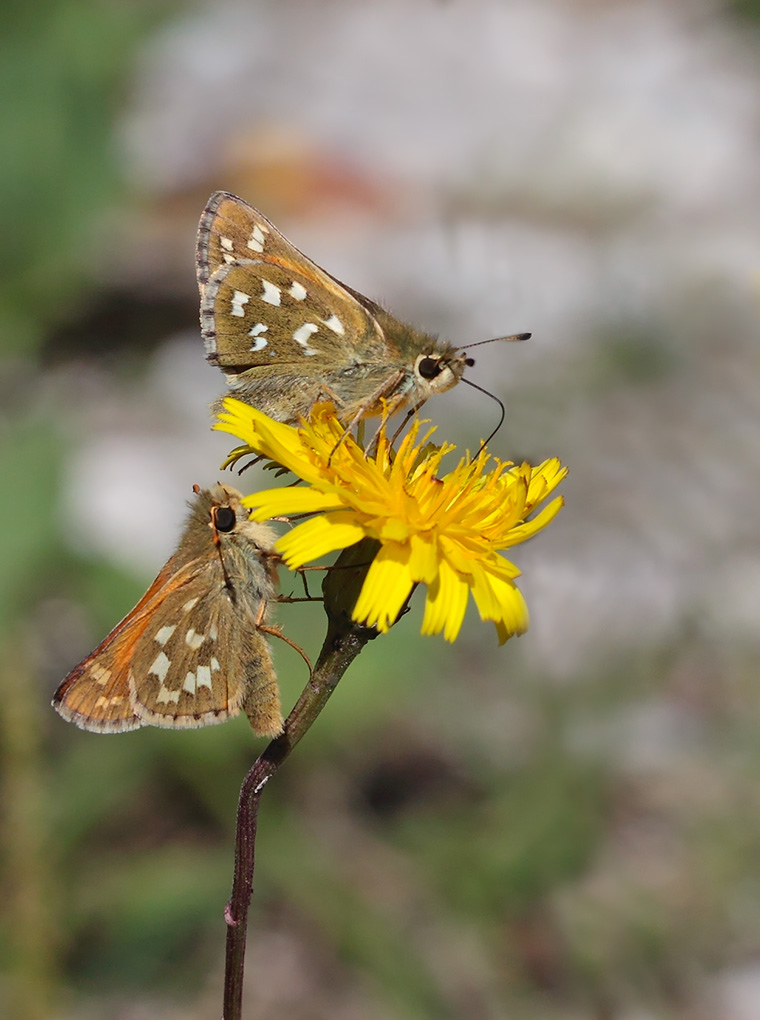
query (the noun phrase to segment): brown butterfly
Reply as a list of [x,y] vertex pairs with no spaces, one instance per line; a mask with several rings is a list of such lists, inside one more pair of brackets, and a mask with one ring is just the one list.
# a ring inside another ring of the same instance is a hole
[[[199,222],[196,260],[201,302],[201,327],[209,362],[222,368],[234,395],[282,422],[295,422],[321,400],[332,400],[342,421],[354,423],[365,417],[421,405],[432,395],[446,391],[462,379],[465,368],[474,363],[464,350],[397,320],[376,303],[338,281],[302,254],[257,210],[233,194],[217,191],[210,199]],[[500,339],[524,340],[531,334],[520,334]]]
[[272,737],[282,730],[279,692],[264,624],[268,604],[275,596],[275,568],[270,554],[274,536],[266,526],[251,521],[236,489],[219,484],[206,491],[197,489],[178,548],[138,604],[85,659],[68,674],[56,692],[52,704],[63,718],[86,730],[104,733],[122,732],[144,726],[188,728],[218,723],[245,710],[255,734]]

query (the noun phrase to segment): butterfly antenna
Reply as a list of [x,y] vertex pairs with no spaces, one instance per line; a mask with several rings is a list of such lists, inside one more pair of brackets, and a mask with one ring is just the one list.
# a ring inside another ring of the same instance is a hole
[[518,334],[498,337],[486,340],[463,345],[457,348],[457,350],[462,350],[495,342],[505,341],[506,342],[519,342],[531,339],[532,333],[527,332]]
[[463,376],[460,381],[463,382],[494,400],[500,406],[500,419],[497,425],[492,432],[482,444],[477,452],[476,457],[482,452],[501,427],[505,419],[506,413],[506,407],[502,400],[494,394]]
[[303,649],[297,644],[286,636],[279,628],[261,624],[256,627],[258,631],[278,638],[283,641],[296,651],[302,658],[306,664],[309,671],[310,678],[313,678],[313,667],[310,660]]

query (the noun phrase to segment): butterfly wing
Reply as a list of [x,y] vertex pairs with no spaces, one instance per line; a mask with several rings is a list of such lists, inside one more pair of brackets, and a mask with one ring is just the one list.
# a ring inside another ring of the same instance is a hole
[[198,231],[196,255],[197,274],[199,286],[202,290],[218,269],[233,262],[256,259],[287,266],[295,262],[314,271],[321,276],[327,275],[284,237],[274,225],[260,212],[248,203],[236,196],[219,190],[211,196],[201,216]]
[[351,364],[351,358],[380,359],[386,350],[385,336],[373,312],[380,309],[327,274],[291,244],[261,213],[237,197],[219,191],[211,198],[200,221],[197,250],[197,271],[201,297],[201,325],[209,361],[228,371],[239,372],[260,365],[295,363],[305,371],[314,371],[319,363]]
[[129,675],[135,650],[146,628],[150,625],[156,606],[160,604],[170,583],[174,572],[172,561],[169,561],[134,608],[104,639],[96,649],[71,670],[56,690],[52,704],[62,717],[83,729],[98,732],[122,732],[138,728],[142,724],[131,708],[129,693]]
[[218,559],[207,561],[194,560],[175,570],[172,560],[166,565],[143,598],[91,654],[69,673],[57,690],[52,703],[61,716],[84,729],[96,732],[123,732],[147,725],[171,728],[193,728],[224,721],[245,707],[257,735],[276,735],[282,728],[278,689],[269,647],[244,600],[233,601],[226,592],[220,564]]
[[250,705],[256,708],[255,718],[249,713],[254,730],[260,735],[275,736],[282,728],[278,688],[268,643],[259,631],[249,603],[242,597],[231,598],[226,589],[218,560],[210,560],[182,590],[168,593],[150,631],[145,631],[130,673],[130,694],[133,710],[142,723],[162,727],[194,728],[224,721]]

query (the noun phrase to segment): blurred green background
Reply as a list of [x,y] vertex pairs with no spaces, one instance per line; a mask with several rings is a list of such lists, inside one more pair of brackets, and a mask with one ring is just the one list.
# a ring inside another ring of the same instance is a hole
[[[460,342],[532,329],[529,345],[480,347],[472,378],[508,401],[508,420],[491,447],[511,459],[559,456],[571,466],[564,511],[549,531],[515,554],[534,621],[527,635],[501,649],[473,612],[457,645],[419,636],[419,609],[365,651],[263,802],[247,973],[246,1015],[379,1020],[716,1020],[760,1018],[760,600],[758,314],[760,307],[760,77],[757,3],[553,0],[167,2],[9,4],[0,41],[2,268],[0,287],[0,788],[2,800],[0,1015],[12,1018],[198,1018],[219,1015],[236,791],[257,750],[244,719],[193,733],[149,731],[104,738],[68,727],[48,706],[57,682],[135,602],[171,550],[193,482],[212,483],[229,443],[207,429],[221,377],[203,361],[192,256],[197,219],[211,190],[231,189],[263,209],[295,243],[339,277],[410,319]],[[451,439],[471,448],[493,427],[494,404],[461,386],[425,408]],[[319,607],[283,606],[279,622],[314,655],[323,636]],[[285,704],[292,704],[306,678],[295,654],[276,648]]]

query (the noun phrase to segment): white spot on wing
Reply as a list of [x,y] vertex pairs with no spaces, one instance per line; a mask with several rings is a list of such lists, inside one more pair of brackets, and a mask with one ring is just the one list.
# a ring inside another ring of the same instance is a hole
[[211,689],[211,670],[209,666],[205,665],[200,665],[197,667],[196,678],[196,689],[205,686]]
[[247,242],[247,247],[255,252],[263,252],[265,236],[260,226],[255,225],[253,229],[250,237]]
[[303,347],[305,355],[315,355],[320,352],[310,347],[308,343],[309,338],[313,333],[317,332],[319,327],[315,323],[306,322],[293,333],[293,339]]
[[185,642],[191,650],[197,650],[202,645],[206,638],[206,635],[197,633],[193,628],[190,628],[185,635]]
[[288,294],[296,300],[300,301],[305,299],[307,295],[307,290],[301,283],[294,281],[288,291]]
[[165,653],[162,651],[157,655],[147,672],[156,676],[162,684],[168,673],[171,663],[169,659]]
[[212,672],[219,671],[221,667],[216,657],[211,657],[210,664]]
[[183,606],[183,611],[188,612],[193,609],[199,600],[199,597],[194,597],[186,602]]
[[185,679],[183,683],[183,688],[188,694],[195,695],[196,691],[196,677],[193,672],[189,671],[186,675]]
[[96,708],[109,708],[118,706],[124,699],[121,695],[112,695],[108,696],[102,695],[97,698],[95,705]]
[[328,320],[323,320],[325,326],[326,326],[338,335],[344,335],[345,331],[342,323],[334,313]]
[[216,641],[218,637],[218,631],[216,623],[212,623],[209,629],[209,637],[211,641]]
[[231,239],[226,237],[220,237],[220,243],[222,248],[229,252],[233,252],[233,243]]
[[179,699],[180,691],[170,691],[163,686],[159,690],[156,700],[160,703],[168,703],[170,702],[177,703]]
[[260,322],[255,324],[248,334],[249,336],[257,338],[256,339],[249,349],[254,352],[262,349],[268,345],[267,339],[260,335],[268,330],[268,326]]
[[232,301],[231,315],[239,317],[243,317],[245,315],[243,306],[250,300],[250,296],[244,292],[235,289]]
[[262,280],[263,292],[261,296],[261,300],[278,307],[281,303],[281,289],[267,280]]
[[156,634],[154,640],[163,647],[168,641],[176,629],[176,625],[164,625]]

